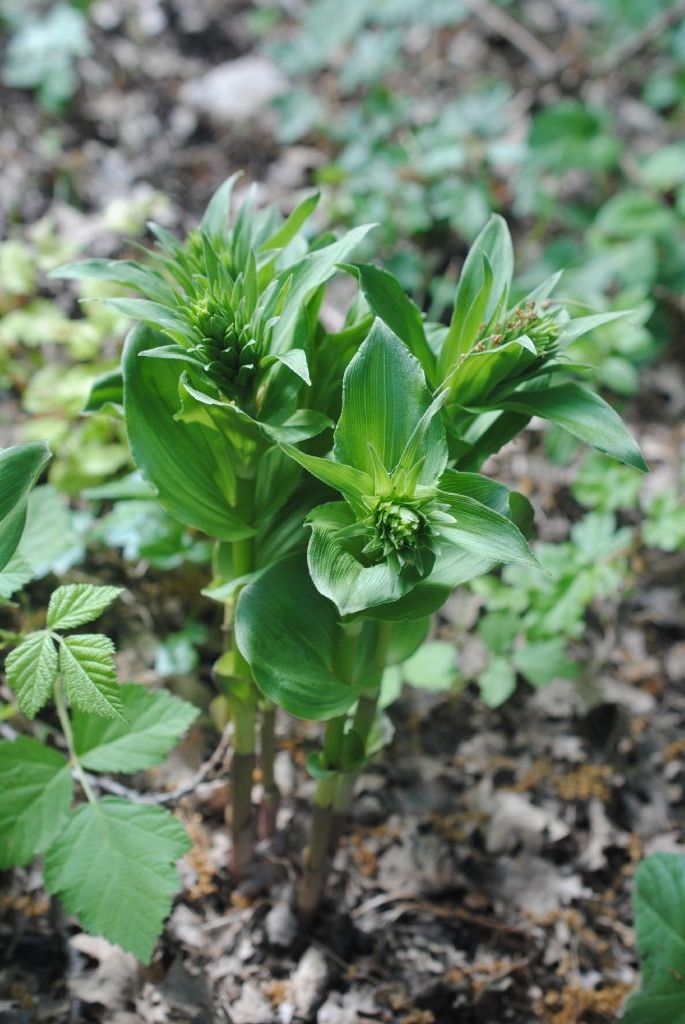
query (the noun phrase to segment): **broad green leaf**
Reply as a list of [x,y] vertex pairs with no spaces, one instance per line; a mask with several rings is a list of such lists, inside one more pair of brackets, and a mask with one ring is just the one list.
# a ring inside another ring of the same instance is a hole
[[131,684],[120,687],[118,692],[126,721],[101,719],[77,710],[73,717],[74,744],[81,763],[90,770],[130,773],[146,769],[162,761],[197,717],[199,711],[189,703],[173,696],[165,690],[151,691],[140,685]]
[[279,423],[272,423],[260,422],[259,427],[263,434],[276,443],[294,444],[303,440],[307,440],[318,435],[333,425],[329,417],[318,411],[306,408],[297,410],[285,420]]
[[51,456],[48,446],[43,442],[33,442],[25,445],[17,445],[0,451],[0,570],[5,567],[17,548],[25,525],[28,495]]
[[553,422],[588,444],[641,471],[647,471],[647,467],[638,447],[619,416],[602,398],[575,383],[567,383],[539,390],[525,390],[502,402],[500,407],[529,415],[538,415]]
[[21,737],[11,742],[0,742],[0,791],[2,795],[0,802],[0,869],[27,864],[34,856],[48,848],[60,829],[69,810],[73,793],[71,770],[66,758],[57,751],[29,738]]
[[435,383],[436,363],[435,356],[426,339],[420,310],[407,295],[397,279],[388,271],[370,264],[353,264],[349,268],[358,278],[363,292],[373,313],[386,323],[393,333],[401,339],[421,365],[429,383]]
[[385,561],[369,566],[360,558],[363,543],[350,538],[343,531],[348,530],[354,521],[354,514],[343,501],[319,506],[307,517],[312,531],[307,553],[310,576],[317,590],[335,604],[341,615],[350,615],[398,600],[415,586],[419,577],[411,571],[395,569]]
[[94,380],[91,386],[88,397],[83,409],[84,413],[94,413],[98,412],[107,413],[120,417],[123,411],[123,379],[121,371],[118,367],[116,370],[102,374]]
[[[460,408],[487,404],[489,397],[499,385],[518,377],[524,370],[532,365],[538,358],[535,345],[524,336],[501,345],[497,348],[471,352],[458,364],[445,381],[450,390],[450,400]],[[504,402],[498,402],[497,408],[507,408]]]
[[298,204],[279,229],[258,247],[260,252],[283,248],[289,244],[314,211],[320,199],[320,193],[316,192]]
[[574,341],[593,330],[618,319],[624,318],[634,312],[633,310],[619,310],[621,311],[603,313],[574,318],[562,327],[562,337],[564,342],[567,343]]
[[317,592],[308,575],[304,557],[297,555],[276,563],[241,591],[236,611],[235,631],[238,647],[249,663],[258,686],[270,700],[297,717],[312,720],[324,720],[344,713],[357,701],[358,691],[340,678],[335,669],[336,652],[342,633],[334,606]]
[[[426,385],[424,374],[418,362],[399,339],[381,320],[376,319],[367,338],[350,363],[344,375],[342,410],[335,432],[334,457],[339,461],[374,476],[373,446],[388,473],[395,468],[420,421],[431,405],[431,395]],[[423,484],[434,483],[446,466],[448,455],[446,442],[440,417],[436,415],[427,431],[423,464],[419,480]]]
[[685,856],[672,853],[656,853],[646,859],[638,868],[635,878],[634,904],[638,952],[642,965],[642,981],[640,989],[628,1001],[624,1014],[619,1020],[623,1024],[685,1024],[685,880]]
[[306,354],[303,349],[294,348],[275,356],[277,360],[308,385],[312,385],[308,367]]
[[493,285],[493,273],[487,258],[481,253],[477,253],[473,261],[469,263],[460,279],[453,313],[449,327],[441,347],[438,365],[441,377],[445,378],[451,369],[456,366],[460,358],[472,348],[485,317],[485,312]]
[[486,556],[497,562],[525,564],[537,567],[538,563],[521,532],[513,522],[500,513],[473,498],[463,494],[451,493],[444,488],[449,485],[449,479],[443,478],[438,497],[448,505],[450,514],[456,519],[456,526],[445,527],[445,532],[453,542],[473,554]]
[[439,372],[443,377],[453,364],[455,357],[469,349],[476,335],[480,322],[488,323],[498,309],[506,309],[513,272],[514,263],[512,242],[506,222],[498,215],[492,215],[473,243],[468,253],[459,278],[452,319],[449,330],[450,344],[444,342],[439,361]]
[[169,812],[159,807],[142,805],[115,798],[106,798],[100,801],[81,805],[72,816],[57,842],[50,848],[45,859],[45,883],[48,890],[59,897],[68,912],[76,915],[81,925],[92,934],[99,934],[148,963],[164,920],[170,911],[172,900],[179,887],[179,878],[175,863],[191,846],[182,824]]
[[179,410],[179,378],[173,364],[163,360],[147,360],[138,357],[140,353],[159,344],[163,338],[150,328],[139,326],[128,335],[123,360],[126,427],[134,460],[146,478],[158,491],[160,503],[175,519],[218,539],[233,540],[248,537],[253,533],[231,505],[231,481],[225,478],[231,452],[217,429],[198,423],[179,422],[175,417]]
[[107,637],[100,634],[79,634],[60,639],[59,664],[66,693],[72,706],[85,712],[110,719],[119,718],[125,719],[120,688],[116,682],[116,672],[114,662],[115,644]]
[[301,452],[290,444],[281,444],[283,451],[314,476],[325,484],[339,491],[353,504],[358,503],[362,496],[373,494],[373,481],[370,475],[350,465]]
[[46,703],[52,692],[57,675],[58,665],[58,657],[54,641],[47,630],[28,634],[6,659],[7,682],[16,695],[19,706],[27,717],[32,718]]
[[67,584],[56,589],[51,596],[47,613],[47,624],[49,628],[60,631],[71,629],[98,618],[111,603],[123,592],[122,588],[109,586],[98,586],[87,584]]
[[510,661],[502,657],[494,657],[478,678],[481,697],[485,704],[492,708],[496,708],[502,705],[512,694],[516,687],[516,672]]
[[301,261],[290,268],[291,280],[285,308],[274,328],[273,344],[272,348],[273,352],[284,352],[291,348],[296,326],[304,303],[336,272],[340,263],[344,262],[369,231],[373,225],[365,225],[356,228],[349,232],[341,239],[309,253]]
[[211,198],[201,220],[201,229],[210,237],[228,235],[231,199],[234,186],[236,182],[241,176],[241,172],[236,172],[223,182]]
[[[189,333],[190,329],[187,323],[181,316],[174,313],[173,308],[147,299],[135,298],[108,298],[100,301],[108,307],[132,319],[145,322],[159,328],[167,329],[173,336],[192,337]],[[163,344],[160,340],[157,344]]]
[[392,628],[391,636],[385,659],[387,665],[393,665],[402,663],[411,658],[424,642],[431,626],[432,619],[429,617],[415,619]]
[[100,280],[123,285],[134,289],[154,301],[164,303],[173,303],[175,300],[173,291],[166,281],[152,270],[133,261],[122,260],[86,259],[59,267],[51,271],[48,276],[62,279],[85,280]]

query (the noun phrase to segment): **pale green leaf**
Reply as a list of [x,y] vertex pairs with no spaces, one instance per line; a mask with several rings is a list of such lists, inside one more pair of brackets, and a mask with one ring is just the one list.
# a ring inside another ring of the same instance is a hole
[[87,584],[68,584],[60,587],[51,595],[47,613],[47,625],[52,629],[60,631],[73,628],[92,621],[100,616],[107,607],[123,592],[122,588],[110,586],[98,586]]
[[117,684],[114,657],[115,650],[113,642],[106,636],[99,634],[76,634],[60,640],[59,660],[60,670],[68,699],[75,708],[105,718],[125,718],[120,688]]
[[455,649],[454,645],[445,641],[435,640],[422,645],[402,667],[402,673],[405,680],[413,687],[429,691],[442,692],[452,688],[458,676],[455,660]]
[[227,236],[229,228],[229,217],[232,193],[236,182],[241,177],[241,172],[236,172],[225,180],[212,196],[204,213],[201,222],[201,228],[208,236]]
[[71,770],[66,758],[57,751],[27,737],[21,737],[13,741],[0,743],[0,791],[2,795],[0,802],[0,869],[28,864],[35,855],[47,849],[59,830],[69,810],[73,793]]
[[480,694],[485,704],[492,708],[496,708],[502,705],[512,694],[516,687],[516,674],[515,670],[509,661],[501,657],[495,657],[490,662],[487,667],[478,678],[478,682],[480,689]]
[[87,768],[93,770],[131,773],[149,768],[163,760],[196,718],[199,712],[192,704],[171,695],[167,690],[150,691],[141,685],[130,684],[120,687],[118,691],[126,721],[101,719],[78,711],[73,715],[73,728],[75,748],[81,762]]
[[92,934],[100,934],[148,964],[164,920],[170,911],[172,900],[179,887],[179,878],[175,863],[191,846],[182,824],[169,812],[159,807],[142,805],[115,798],[107,798],[97,802],[85,804],[78,808],[45,858],[45,883],[48,890],[59,897],[68,912],[76,915],[81,925]]
[[6,668],[7,682],[16,695],[19,706],[27,717],[33,718],[49,699],[57,676],[58,660],[55,644],[47,630],[28,634],[19,645],[11,651],[6,660]]
[[685,880],[685,856],[672,853],[656,853],[649,857],[639,866],[635,878],[634,902],[638,952],[642,965],[642,981],[640,989],[628,1001],[624,1015],[620,1018],[621,1024],[685,1024]]

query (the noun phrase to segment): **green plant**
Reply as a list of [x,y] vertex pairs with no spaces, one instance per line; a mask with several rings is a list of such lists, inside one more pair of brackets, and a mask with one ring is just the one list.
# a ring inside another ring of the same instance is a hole
[[634,907],[638,952],[642,965],[642,982],[639,990],[629,997],[620,1020],[624,1024],[659,1024],[666,1020],[675,1024],[685,1022],[685,976],[682,969],[685,952],[685,856],[669,853],[656,853],[644,860],[639,866],[635,876]]
[[7,48],[2,74],[3,83],[13,88],[34,89],[41,105],[47,112],[55,114],[63,111],[75,93],[78,82],[75,66],[76,60],[90,53],[86,16],[74,4],[58,3],[45,13],[31,9],[30,3],[16,26]]
[[[0,810],[0,869],[27,864],[38,854],[44,857],[44,884],[89,931],[102,934],[147,962],[179,883],[174,863],[190,846],[184,828],[165,808],[98,796],[99,780],[87,773],[109,771],[130,773],[146,769],[162,760],[198,715],[197,709],[163,691],[151,692],[141,685],[117,685],[113,643],[105,634],[72,632],[99,617],[121,592],[117,587],[75,584],[58,587],[51,595],[44,628],[20,634],[0,630],[0,648],[11,648],[5,662],[6,678],[17,704],[2,707],[2,720],[12,720],[21,713],[25,727],[49,704],[54,704],[59,730],[48,719],[34,736],[15,734],[11,740],[0,741],[0,784],[5,795]],[[13,590],[23,566],[16,560],[25,524],[30,490],[51,456],[44,443],[6,449],[0,453],[0,593]],[[87,802],[74,805],[74,779]]]
[[[646,468],[635,444],[611,406],[572,379],[578,368],[565,351],[581,335],[622,315],[617,312],[574,318],[551,297],[558,275],[512,304],[513,250],[506,224],[494,216],[479,234],[463,266],[449,325],[427,322],[393,275],[370,264],[345,262],[369,229],[356,229],[339,241],[325,237],[308,242],[301,232],[318,198],[305,199],[285,221],[246,200],[231,221],[232,178],[215,193],[198,230],[181,243],[161,228],[153,227],[160,248],[144,262],[88,260],[60,269],[61,277],[106,279],[139,291],[145,297],[104,299],[116,311],[143,321],[127,338],[120,377],[114,372],[95,384],[88,407],[122,407],[133,458],[169,515],[214,539],[214,580],[206,594],[223,604],[228,647],[213,668],[235,731],[232,773],[232,870],[238,876],[252,859],[253,823],[251,796],[257,720],[261,712],[261,766],[265,792],[264,826],[272,828],[275,799],[273,763],[275,705],[304,718],[327,721],[323,751],[309,761],[318,781],[312,834],[299,898],[302,915],[311,916],[320,901],[334,838],[350,805],[356,773],[384,738],[376,714],[385,667],[413,655],[428,632],[430,618],[456,587],[503,561],[529,567],[536,564],[526,540],[534,516],[526,498],[479,474],[483,462],[538,415],[632,466]],[[327,280],[342,269],[359,285],[342,330],[330,335],[317,316]]]
[[[25,718],[31,720],[53,702],[60,730],[48,726],[46,741],[22,735],[0,743],[0,781],[7,796],[0,811],[0,868],[27,864],[37,855],[43,855],[45,885],[89,931],[102,935],[148,962],[179,882],[174,863],[191,846],[181,823],[165,808],[111,797],[98,797],[99,781],[90,772],[134,773],[161,762],[198,714],[195,708],[164,691],[152,692],[137,684],[117,685],[113,643],[105,634],[70,632],[98,617],[120,592],[117,588],[75,584],[60,587],[51,595],[44,628],[22,636],[6,658],[7,681]],[[86,801],[74,805],[74,779]]]

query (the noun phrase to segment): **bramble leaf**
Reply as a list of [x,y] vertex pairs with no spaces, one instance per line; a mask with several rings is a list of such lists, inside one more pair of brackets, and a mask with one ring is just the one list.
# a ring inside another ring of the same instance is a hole
[[642,983],[640,989],[629,999],[619,1024],[685,1024],[685,974],[683,967],[685,960],[685,856],[671,853],[657,853],[644,860],[636,872],[634,901],[638,952],[642,962]]
[[55,750],[27,737],[21,737],[11,742],[0,742],[0,791],[3,795],[0,804],[0,869],[27,864],[34,856],[49,847],[69,811],[73,790],[70,767],[65,757]]
[[56,589],[51,596],[47,613],[47,625],[52,629],[61,631],[74,628],[98,618],[102,613],[122,592],[122,588],[109,586],[96,586],[88,584],[67,584]]
[[125,718],[120,688],[117,684],[114,657],[115,650],[113,642],[106,636],[99,634],[79,634],[60,639],[59,665],[67,697],[73,706],[85,712],[107,718]]
[[130,773],[149,768],[163,760],[199,714],[199,710],[189,703],[173,696],[165,690],[151,691],[140,685],[130,684],[119,687],[118,692],[127,721],[98,718],[78,711],[73,715],[73,732],[76,751],[83,766],[92,770]]
[[26,717],[33,718],[45,704],[51,695],[58,671],[58,657],[54,641],[47,630],[28,634],[18,646],[11,651],[6,660],[7,682],[16,695],[19,706]]
[[47,889],[61,899],[67,911],[76,915],[84,928],[94,934],[100,934],[148,964],[163,922],[170,910],[173,897],[179,886],[178,873],[174,862],[189,849],[190,843],[182,825],[170,812],[159,807],[142,805],[115,798],[106,798],[100,801],[81,805],[73,815],[57,841],[49,850],[45,859],[45,882]]

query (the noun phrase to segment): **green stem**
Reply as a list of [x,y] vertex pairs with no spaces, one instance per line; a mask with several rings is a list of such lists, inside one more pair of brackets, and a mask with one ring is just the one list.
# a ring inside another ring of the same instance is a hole
[[[254,817],[252,805],[252,786],[255,763],[257,698],[249,665],[237,647],[233,625],[234,610],[239,594],[238,590],[226,608],[225,627],[229,633],[233,664],[233,675],[236,681],[234,694],[229,693],[229,703],[234,726],[234,750],[231,768],[231,834],[232,838],[231,873],[236,881],[242,877],[254,858]],[[252,571],[254,560],[254,549],[252,537],[232,542],[232,569],[235,577],[248,575]],[[250,506],[245,510],[250,513],[251,505],[246,492],[243,500]]]
[[96,798],[88,782],[75,749],[72,728],[61,679],[59,677],[55,684],[53,694],[58,717],[67,746],[70,762],[88,801],[92,803],[96,803]]
[[264,702],[261,712],[260,745],[260,763],[263,792],[259,815],[259,838],[270,838],[275,832],[278,809],[280,801],[280,792],[275,779],[274,768],[274,762],[276,747],[276,707],[270,702]]
[[[360,696],[353,722],[352,729],[361,740],[366,754],[369,736],[376,718],[381,684],[387,658],[387,654],[392,632],[392,622],[377,622],[376,639],[371,660],[369,675],[369,685]],[[355,786],[360,773],[358,771],[344,773],[339,779],[335,799],[335,814],[336,820],[334,830],[336,837],[343,830],[344,822],[351,809]]]
[[[303,872],[298,888],[297,897],[298,911],[302,920],[306,922],[312,919],[322,899],[334,850],[335,800],[339,780],[344,777],[342,770],[344,741],[347,716],[342,715],[327,721],[325,728],[323,747],[323,762],[330,773],[319,780],[316,790],[309,843],[305,855]],[[336,661],[336,665],[339,676],[351,684],[353,679],[357,641],[360,629],[356,622],[350,630],[342,631]]]

